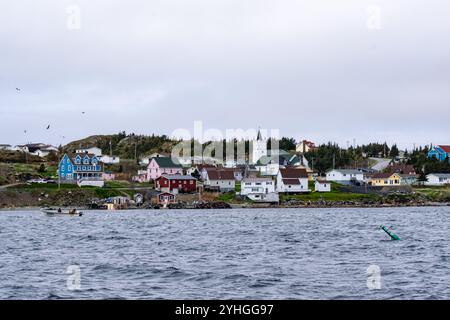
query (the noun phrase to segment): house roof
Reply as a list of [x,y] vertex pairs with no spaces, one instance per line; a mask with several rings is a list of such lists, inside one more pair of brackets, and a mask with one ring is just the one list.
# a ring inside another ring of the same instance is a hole
[[360,174],[364,173],[359,170],[351,169],[332,169],[327,171],[328,172],[335,171],[346,174]]
[[390,177],[396,173],[392,173],[388,172],[389,173],[374,173],[371,177],[371,178],[376,179],[386,179]]
[[194,177],[189,175],[169,174],[162,174],[158,179],[162,178],[163,177],[169,180],[198,180]]
[[415,174],[416,172],[414,166],[412,165],[397,164],[389,167],[388,168],[388,172],[392,173],[407,174]]
[[308,178],[307,170],[303,169],[283,168],[282,167],[279,171],[281,175],[283,180],[286,179],[291,179]]
[[96,155],[91,153],[76,153],[72,155],[72,158],[74,158],[78,156],[80,156],[82,158],[86,156],[86,155],[90,157],[88,158],[92,158],[97,156]]
[[235,180],[234,173],[233,171],[228,170],[224,170],[218,169],[220,170],[214,169],[216,170],[211,170],[207,169],[208,178],[211,180]]
[[172,160],[171,158],[165,157],[155,157],[151,159],[154,160],[155,160],[159,167],[166,168],[180,168],[183,167],[179,164],[175,164]]
[[432,173],[428,174],[428,176],[433,175],[439,177],[439,178],[450,179],[450,173]]
[[450,153],[450,145],[440,145],[437,147],[441,148],[444,152],[449,153]]
[[246,178],[242,180],[243,183],[260,182],[272,182],[272,179],[270,178]]

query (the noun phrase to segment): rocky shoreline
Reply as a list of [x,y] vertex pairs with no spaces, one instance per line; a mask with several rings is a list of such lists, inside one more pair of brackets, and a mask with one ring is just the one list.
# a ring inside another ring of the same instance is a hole
[[[341,201],[339,202],[316,203],[294,204],[283,204],[279,205],[273,204],[230,204],[223,202],[209,202],[195,205],[173,204],[169,205],[166,209],[173,210],[212,209],[236,209],[240,208],[245,209],[292,209],[296,208],[300,209],[315,208],[390,208],[413,207],[445,207],[450,206],[450,202],[432,202],[410,203],[394,203],[372,204],[367,204],[348,201]],[[0,211],[39,211],[42,207],[28,206],[22,207],[18,206],[16,207],[6,207],[0,208]],[[151,210],[151,208],[139,207],[131,207],[124,210]],[[70,207],[76,207],[82,210],[90,210],[95,211],[95,209],[91,209],[87,206],[67,206]]]

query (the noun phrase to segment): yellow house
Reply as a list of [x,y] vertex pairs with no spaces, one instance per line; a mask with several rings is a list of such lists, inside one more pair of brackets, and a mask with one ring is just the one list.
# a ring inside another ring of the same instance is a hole
[[401,184],[401,176],[397,173],[378,173],[376,174],[375,174],[370,178],[369,183],[373,186],[400,186]]

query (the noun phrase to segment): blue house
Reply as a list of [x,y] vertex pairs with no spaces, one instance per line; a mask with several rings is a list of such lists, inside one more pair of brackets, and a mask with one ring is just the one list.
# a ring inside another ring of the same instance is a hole
[[96,155],[92,154],[85,153],[81,154],[80,153],[70,157],[65,153],[60,161],[59,166],[59,175],[62,180],[75,182],[81,180],[102,180],[103,171],[103,167]]
[[439,145],[434,147],[428,152],[428,158],[433,158],[433,157],[439,160],[439,161],[443,161],[447,159],[450,163],[450,146],[443,145]]

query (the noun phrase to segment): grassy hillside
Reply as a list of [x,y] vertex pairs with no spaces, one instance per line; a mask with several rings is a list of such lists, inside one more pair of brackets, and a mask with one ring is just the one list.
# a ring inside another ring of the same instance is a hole
[[143,135],[127,134],[124,132],[112,135],[95,135],[79,140],[71,142],[63,147],[63,150],[70,153],[79,148],[98,147],[102,149],[103,154],[110,154],[110,142],[113,155],[119,156],[124,159],[134,159],[135,155],[139,158],[154,152],[163,152],[170,153],[173,147],[177,142],[170,139],[166,135],[158,136],[154,135],[148,136]]

